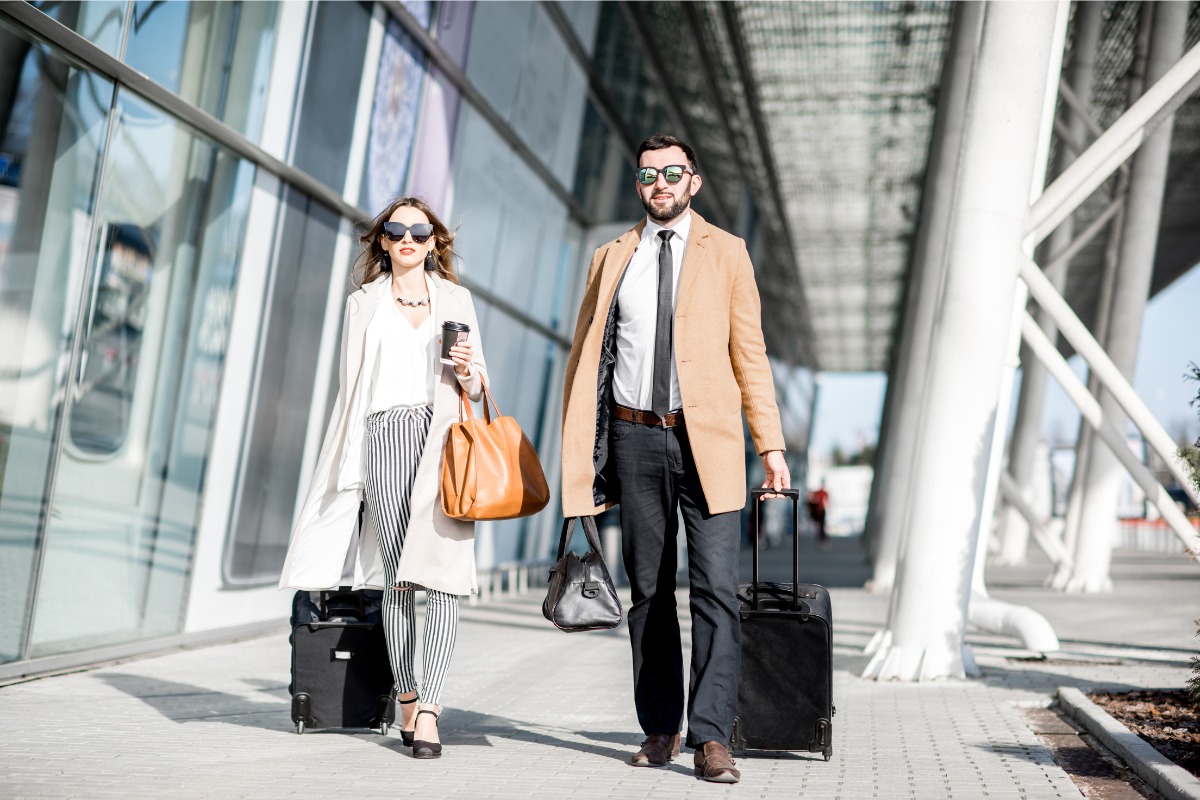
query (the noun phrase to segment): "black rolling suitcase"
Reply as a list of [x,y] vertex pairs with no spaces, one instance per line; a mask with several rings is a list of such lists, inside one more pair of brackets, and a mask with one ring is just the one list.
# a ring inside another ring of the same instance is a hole
[[793,502],[793,584],[759,582],[760,495],[774,492],[756,488],[750,492],[753,509],[753,582],[739,586],[742,645],[737,710],[729,749],[737,751],[753,750],[822,752],[827,762],[832,754],[832,719],[835,712],[832,700],[832,624],[830,598],[826,589],[816,584],[799,584],[799,556],[798,535],[800,490],[791,489],[780,491]]
[[373,590],[352,591],[348,586],[335,591],[299,591],[295,594],[291,619],[292,671],[292,718],[298,734],[312,728],[377,728],[384,736],[395,718],[394,682],[388,656],[382,620],[382,592]]

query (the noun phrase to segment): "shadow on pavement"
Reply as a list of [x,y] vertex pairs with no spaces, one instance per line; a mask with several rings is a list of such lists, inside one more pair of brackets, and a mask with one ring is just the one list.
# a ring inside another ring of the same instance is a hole
[[[1022,660],[1010,669],[992,666],[981,667],[983,679],[991,683],[1004,684],[1010,682],[1024,686],[1031,685],[1041,691],[1052,692],[1062,685],[1076,688],[1085,693],[1096,691],[1132,691],[1145,687],[1114,681],[1094,681],[1047,669],[1039,669],[1036,662]],[[1077,666],[1086,666],[1086,662],[1072,662]]]
[[[191,722],[218,722],[289,733],[295,732],[290,716],[290,701],[255,702],[242,696],[152,677],[121,673],[103,673],[95,676],[110,686],[145,703],[167,719],[180,724]],[[469,746],[490,747],[489,735],[604,756],[624,761],[635,751],[642,737],[636,732],[608,732],[580,731],[571,733],[591,739],[594,743],[574,741],[555,735],[562,732],[541,725],[446,706],[441,719],[441,740],[448,746]],[[371,729],[316,729],[303,735],[356,735],[385,748],[397,751],[407,751],[398,736],[383,737]],[[258,690],[274,696],[288,688],[278,682],[247,678],[246,683],[258,686]]]
[[[103,673],[95,676],[110,686],[145,703],[173,722],[213,721],[280,731],[290,731],[294,728],[290,718],[290,701],[254,702],[242,696],[147,676],[119,673]],[[265,685],[258,689],[271,694],[281,687],[286,692],[286,685],[281,686],[274,681],[253,681]]]

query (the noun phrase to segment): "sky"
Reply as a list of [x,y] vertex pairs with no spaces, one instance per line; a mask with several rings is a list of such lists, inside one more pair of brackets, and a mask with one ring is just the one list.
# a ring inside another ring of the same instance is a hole
[[[1199,410],[1188,405],[1196,396],[1200,386],[1183,378],[1190,362],[1200,364],[1200,267],[1195,267],[1149,301],[1143,321],[1134,386],[1138,394],[1165,429],[1175,439],[1182,431],[1191,442],[1200,434]],[[1077,433],[1080,415],[1057,382],[1050,378],[1042,418],[1042,435],[1048,442],[1074,443]],[[1076,356],[1069,360],[1077,375],[1085,375],[1082,359]]]
[[[1184,378],[1189,362],[1200,364],[1200,267],[1195,267],[1150,301],[1144,317],[1134,382],[1137,392],[1159,421],[1174,438],[1182,431],[1193,442],[1200,434],[1199,410],[1188,406],[1200,387]],[[874,443],[877,439],[886,383],[885,373],[823,373],[818,376],[819,389],[811,449],[816,456],[828,457],[836,445],[848,454],[855,452],[865,443]],[[1079,414],[1060,386],[1051,378],[1048,382],[1042,418],[1042,435],[1049,441],[1073,443],[1077,433]],[[1083,361],[1076,355],[1070,361],[1077,374],[1084,376]]]
[[877,441],[880,418],[886,385],[886,374],[881,372],[863,372],[859,373],[822,373],[818,375],[818,391],[815,419],[810,449],[813,454],[827,458],[836,445],[847,455],[857,452],[864,443],[873,443]]

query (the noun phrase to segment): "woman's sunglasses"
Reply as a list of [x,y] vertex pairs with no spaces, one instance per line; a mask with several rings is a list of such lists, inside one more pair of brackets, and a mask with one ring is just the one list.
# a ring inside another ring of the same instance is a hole
[[[687,167],[682,165],[671,165],[661,169],[663,176],[668,184],[677,184],[683,177],[684,173],[692,171]],[[660,172],[659,169],[652,167],[645,167],[637,170],[637,178],[641,184],[649,186],[655,183]]]
[[392,242],[403,240],[406,232],[411,232],[412,238],[415,243],[424,244],[433,236],[434,230],[433,225],[428,223],[409,225],[391,221],[383,223],[383,233]]

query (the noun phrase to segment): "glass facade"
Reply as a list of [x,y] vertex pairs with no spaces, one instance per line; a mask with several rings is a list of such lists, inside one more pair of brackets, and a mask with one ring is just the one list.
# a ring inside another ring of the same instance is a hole
[[[83,70],[70,57],[71,39],[42,40],[26,19],[0,8],[0,397],[0,597],[8,611],[0,622],[0,661],[18,661],[180,633],[195,628],[199,606],[228,607],[227,592],[264,619],[281,617],[273,590],[337,389],[334,375],[356,223],[404,192],[424,196],[456,232],[462,280],[474,293],[496,400],[526,430],[557,490],[563,363],[591,249],[617,235],[643,214],[632,190],[631,140],[668,127],[669,114],[619,7],[600,3],[433,3],[411,0],[398,9],[368,2],[90,2],[32,4],[111,56],[112,69]],[[534,518],[479,526],[478,566],[546,558],[559,523],[556,502]],[[115,79],[122,61],[173,94],[175,105],[160,107]],[[308,176],[309,184],[279,173],[268,152]],[[614,100],[601,109],[596,90]],[[200,109],[224,127],[189,112]]]

